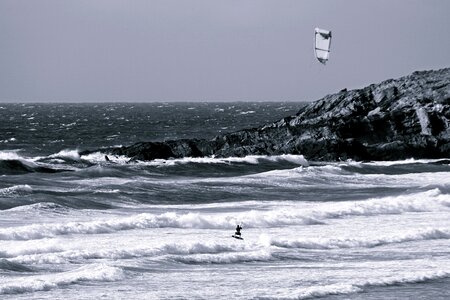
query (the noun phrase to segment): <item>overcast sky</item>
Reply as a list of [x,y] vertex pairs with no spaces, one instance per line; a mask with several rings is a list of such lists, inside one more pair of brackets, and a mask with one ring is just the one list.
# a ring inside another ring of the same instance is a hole
[[[450,66],[450,1],[444,0],[220,0],[0,0],[0,102],[30,102],[167,101],[312,101],[345,88],[351,89],[409,74],[415,70],[436,69]],[[325,67],[315,59],[313,52],[313,35],[315,27],[330,29],[333,34],[330,61]]]

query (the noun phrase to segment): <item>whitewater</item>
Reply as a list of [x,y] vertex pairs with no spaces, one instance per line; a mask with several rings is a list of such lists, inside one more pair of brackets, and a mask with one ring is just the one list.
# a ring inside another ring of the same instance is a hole
[[[339,299],[449,299],[450,274],[450,160],[446,158],[428,160],[315,162],[300,155],[189,158],[147,161],[131,161],[126,157],[110,155],[108,161],[102,148],[144,141],[160,141],[182,138],[211,138],[218,134],[262,125],[296,113],[303,103],[188,103],[116,104],[1,104],[0,119],[0,299]],[[241,224],[243,241],[231,237],[237,224]],[[88,155],[79,154],[86,149],[101,149]]]

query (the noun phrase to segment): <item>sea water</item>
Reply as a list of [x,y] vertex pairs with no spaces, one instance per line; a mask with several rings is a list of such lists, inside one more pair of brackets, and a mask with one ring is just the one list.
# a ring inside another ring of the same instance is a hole
[[[182,138],[211,138],[219,134],[262,125],[296,113],[305,104],[299,103],[174,103],[122,104],[0,104],[0,299],[307,299],[319,297],[326,299],[443,299],[450,298],[450,161],[445,159],[365,162],[314,162],[300,155],[189,158],[130,162],[128,158],[110,155],[107,162],[101,148],[131,144],[140,141],[160,141]],[[243,241],[231,237],[237,224],[241,224]],[[101,150],[89,155],[80,155],[80,150]]]

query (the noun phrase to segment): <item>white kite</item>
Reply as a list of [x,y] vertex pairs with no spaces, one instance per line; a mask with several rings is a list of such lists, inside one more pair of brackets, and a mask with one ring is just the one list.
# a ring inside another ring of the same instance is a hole
[[325,65],[329,58],[330,51],[331,39],[332,36],[331,31],[317,28],[315,28],[315,55],[319,62],[320,62]]

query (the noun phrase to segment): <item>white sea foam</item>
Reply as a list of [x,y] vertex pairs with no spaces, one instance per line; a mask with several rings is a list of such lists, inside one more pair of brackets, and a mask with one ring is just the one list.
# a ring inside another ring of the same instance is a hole
[[15,151],[12,150],[8,151],[0,151],[0,160],[25,160],[27,159],[21,156],[17,153],[19,151]]
[[276,238],[269,240],[270,244],[278,247],[289,248],[320,249],[326,249],[349,248],[362,247],[367,248],[396,243],[440,239],[450,239],[450,230],[443,228],[438,229],[432,228],[416,231],[408,231],[398,235],[392,235],[375,238],[303,238],[295,240],[283,239],[276,239]]
[[250,183],[255,182],[271,186],[294,187],[300,188],[311,185],[328,187],[333,185],[337,185],[342,188],[357,187],[402,187],[417,186],[421,187],[425,186],[448,185],[449,181],[450,172],[424,172],[419,175],[416,173],[398,174],[394,175],[378,174],[355,174],[345,170],[338,166],[331,165],[326,166],[298,167],[293,169],[275,170],[238,177],[220,178],[214,178],[206,179],[203,181],[216,182],[222,181],[225,182],[246,182]]
[[34,241],[24,241],[19,243],[15,242],[14,245],[10,244],[9,243],[9,247],[4,246],[0,253],[0,257],[5,258],[11,258],[23,256],[43,254],[54,253],[61,252],[67,250],[63,246],[60,241],[53,239],[45,239],[39,241],[39,244]]
[[[85,179],[73,180],[72,183],[76,183],[81,185],[97,187],[103,188],[106,185],[124,185],[132,182],[138,180],[135,178],[129,178],[107,177],[101,177],[99,178],[91,178]],[[101,189],[104,190],[112,190],[110,189]],[[98,168],[96,167],[91,168],[93,169]],[[80,190],[79,188],[76,190]],[[95,189],[98,190],[100,189]]]
[[362,289],[356,286],[349,284],[339,283],[334,284],[313,286],[298,289],[293,292],[289,292],[287,293],[283,291],[277,293],[272,296],[265,296],[257,297],[254,299],[265,300],[295,300],[306,299],[319,298],[332,295],[338,295],[354,293],[362,291]]
[[[93,163],[103,163],[107,162],[106,157],[105,159],[105,154],[100,152],[95,152],[87,155],[83,155],[82,154],[81,159],[89,161]],[[126,156],[112,155],[108,155],[108,159],[112,162],[118,164],[124,165],[129,163],[130,159],[130,158]]]
[[408,158],[410,159],[391,161],[382,161],[362,162],[351,162],[352,164],[356,163],[362,165],[386,166],[400,165],[413,164],[424,164],[435,163],[440,161],[443,159],[420,159]]
[[373,279],[365,280],[361,280],[355,283],[356,285],[361,287],[374,286],[387,286],[400,284],[405,283],[416,283],[423,282],[436,279],[448,277],[450,276],[450,272],[442,270],[435,270],[433,271],[423,272],[407,273],[407,272],[389,276]]
[[177,243],[167,243],[150,247],[132,247],[124,246],[113,248],[96,247],[79,249],[75,244],[66,249],[58,241],[50,239],[42,243],[33,243],[29,241],[17,244],[0,253],[1,257],[9,258],[13,262],[29,264],[59,264],[77,260],[100,259],[127,259],[139,257],[177,255],[176,259],[184,262],[227,263],[255,260],[261,261],[274,259],[271,254],[273,250],[272,246],[286,248],[323,249],[354,248],[368,248],[396,243],[441,239],[450,239],[450,230],[429,228],[429,229],[411,231],[396,235],[389,235],[376,238],[312,238],[290,239],[271,238],[267,235],[261,235],[257,241],[236,243],[234,240],[218,242],[210,241],[203,241],[191,242],[181,241]]
[[174,256],[170,258],[176,261],[190,264],[194,263],[201,264],[226,264],[247,262],[266,261],[264,262],[270,261],[274,259],[270,250],[271,249],[263,249],[255,251],[226,253],[214,254],[199,254],[179,256]]
[[178,228],[229,228],[245,219],[248,227],[268,226],[288,224],[316,224],[320,223],[319,221],[299,215],[292,214],[288,211],[275,214],[263,212],[252,211],[248,213],[233,214],[213,215],[203,215],[196,213],[179,214],[170,212],[158,215],[145,213],[123,218],[115,218],[103,220],[87,222],[76,222],[60,223],[38,224],[0,229],[0,239],[5,240],[26,240],[70,234],[90,234],[109,233],[122,230],[127,230],[149,228],[171,227]]
[[47,213],[51,212],[60,213],[68,211],[68,208],[58,204],[51,202],[38,202],[40,203],[35,203],[22,205],[14,207],[0,211],[0,214],[8,214],[12,212],[22,213],[26,212],[30,213],[35,213],[38,211],[44,211]]
[[0,195],[3,196],[9,196],[25,194],[32,192],[32,187],[26,184],[22,185],[15,185],[10,187],[2,188],[0,190]]
[[123,279],[125,275],[124,271],[120,268],[110,266],[103,264],[92,264],[70,271],[45,275],[30,276],[22,277],[13,277],[10,279],[4,279],[0,285],[0,294],[12,294],[29,293],[37,291],[47,291],[53,289],[83,282],[100,281],[115,281]]
[[77,125],[77,122],[73,122],[71,123],[66,123],[68,124],[63,123],[62,122],[61,127],[67,127],[65,128],[70,127]]
[[272,170],[260,173],[243,176],[244,178],[249,179],[254,179],[262,178],[271,177],[270,180],[282,178],[284,182],[286,178],[293,179],[301,177],[309,178],[310,179],[314,177],[316,178],[320,176],[326,176],[327,183],[329,183],[330,175],[337,175],[341,177],[343,175],[350,175],[350,173],[343,171],[343,169],[337,166],[330,165],[309,167],[307,164],[291,169]]
[[36,248],[32,246],[28,249],[23,248],[15,250],[10,250],[5,253],[3,257],[8,257],[12,262],[31,264],[56,264],[67,263],[68,261],[94,259],[127,259],[139,257],[174,255],[179,256],[201,254],[218,254],[219,256],[231,252],[238,252],[247,250],[255,245],[249,245],[242,243],[232,243],[235,241],[221,243],[206,241],[200,242],[190,242],[168,243],[152,247],[120,247],[112,249],[76,249],[62,250],[61,247],[44,247],[40,246]]
[[253,114],[256,112],[252,110],[248,111],[243,111],[238,114],[241,115]]
[[121,217],[85,222],[77,222],[38,224],[0,229],[0,239],[7,240],[26,240],[70,234],[90,234],[109,233],[122,230],[168,227],[177,228],[199,228],[224,229],[232,227],[239,223],[244,222],[246,227],[269,227],[289,225],[300,225],[321,224],[328,219],[355,216],[368,216],[384,214],[399,214],[407,212],[440,211],[447,208],[450,203],[450,195],[441,193],[437,188],[426,192],[392,197],[377,198],[360,201],[353,201],[334,203],[321,203],[304,208],[300,207],[284,207],[271,210],[253,210],[235,213],[218,213],[214,214],[196,213],[181,213],[169,212],[161,214],[144,213],[125,217]]
[[391,286],[401,284],[426,282],[426,281],[449,277],[450,276],[450,272],[442,270],[432,270],[434,271],[409,273],[405,272],[398,272],[394,275],[389,275],[377,278],[358,279],[352,280],[346,282],[323,285],[319,285],[302,288],[292,291],[287,292],[285,291],[275,292],[273,296],[266,296],[258,297],[258,299],[288,300],[295,299],[304,299],[317,298],[332,295],[338,295],[362,292],[365,288],[373,286]]
[[366,216],[382,214],[398,214],[408,212],[437,211],[445,207],[441,204],[446,204],[450,199],[450,195],[441,193],[439,189],[435,189],[424,192],[397,196],[392,196],[380,198],[374,198],[366,200],[346,202],[328,203],[319,204],[320,208],[313,208],[310,212],[311,215],[316,218],[334,218],[348,216]]
[[80,157],[78,151],[79,150],[75,150],[65,149],[66,150],[61,150],[60,152],[47,156],[50,158],[58,158],[69,159],[77,161],[81,158]]
[[266,161],[274,162],[278,162],[285,161],[301,165],[307,166],[308,162],[303,155],[282,155],[274,156],[252,155],[242,157],[229,157],[225,158],[209,157],[200,157],[198,158],[188,157],[177,159],[157,159],[147,162],[139,162],[137,163],[152,166],[171,166],[181,164],[197,163],[198,164],[225,164],[238,163],[257,164]]
[[0,151],[0,160],[18,160],[22,162],[24,164],[31,167],[36,167],[37,165],[35,162],[46,157],[42,156],[29,157],[21,155],[18,153],[22,150],[20,149],[15,149],[17,150],[12,150]]

